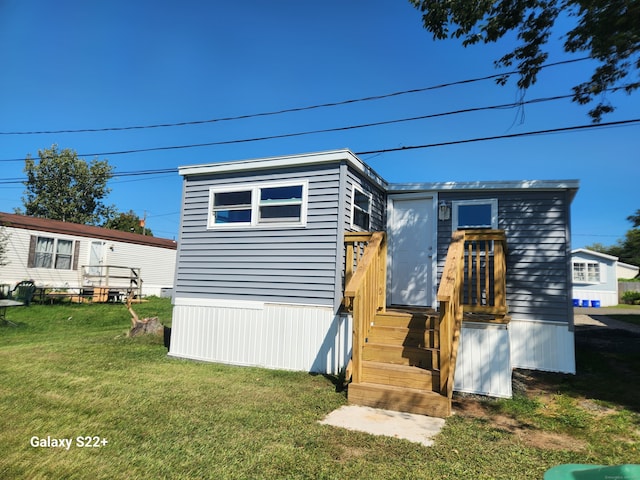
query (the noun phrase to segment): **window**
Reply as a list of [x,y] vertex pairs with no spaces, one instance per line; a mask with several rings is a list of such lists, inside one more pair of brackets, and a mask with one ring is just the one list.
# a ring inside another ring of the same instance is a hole
[[210,209],[209,228],[270,226],[283,224],[303,226],[306,222],[307,182],[300,182],[296,183],[284,183],[248,185],[240,187],[219,189],[214,187],[210,191]]
[[491,228],[497,228],[497,199],[489,199],[485,200],[478,200],[456,201],[452,201],[452,227],[453,231],[460,229]]
[[352,217],[351,226],[359,228],[366,231],[370,230],[371,204],[372,196],[362,191],[354,186],[352,192]]
[[601,283],[600,264],[596,262],[573,262],[573,281],[583,283]]
[[289,222],[300,223],[302,214],[303,194],[303,185],[293,185],[289,186],[260,188],[259,214],[258,223],[268,223]]
[[212,215],[214,224],[225,224],[234,223],[249,224],[251,221],[252,195],[251,189],[244,191],[238,191],[216,192],[212,192]]
[[70,270],[73,268],[74,244],[73,240],[67,240],[44,237],[32,237],[31,244],[31,250],[29,262],[29,267],[34,268],[50,268],[66,270]]

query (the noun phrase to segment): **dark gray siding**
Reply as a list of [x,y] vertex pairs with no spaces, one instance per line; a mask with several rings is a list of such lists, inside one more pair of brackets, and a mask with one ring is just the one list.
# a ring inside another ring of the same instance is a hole
[[[338,239],[339,164],[333,165],[220,175],[195,175],[185,179],[181,239],[179,246],[175,291],[175,297],[205,298],[333,305],[336,288],[336,247]],[[261,227],[228,229],[207,229],[209,189],[213,187],[295,180],[308,180],[307,227]]]
[[[439,201],[498,198],[498,227],[506,232],[508,253],[507,258],[507,301],[510,315],[515,319],[531,319],[564,322],[569,321],[568,307],[570,303],[571,286],[568,270],[569,221],[568,214],[570,201],[566,191],[528,191],[523,189],[518,191],[468,192],[448,192],[439,194]],[[451,221],[438,221],[438,280],[441,275],[451,235]]]

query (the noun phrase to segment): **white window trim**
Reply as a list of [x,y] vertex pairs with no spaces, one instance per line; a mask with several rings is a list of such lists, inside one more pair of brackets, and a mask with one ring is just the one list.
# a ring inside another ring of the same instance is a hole
[[[308,195],[308,180],[298,180],[294,181],[283,181],[243,184],[234,184],[226,186],[212,187],[209,190],[208,214],[207,225],[207,229],[223,230],[255,228],[265,229],[287,227],[305,227],[307,223]],[[270,222],[259,223],[260,197],[260,189],[267,188],[292,187],[290,186],[302,186],[302,196],[300,217],[300,221]],[[213,212],[214,195],[217,193],[231,193],[241,191],[251,191],[251,222],[243,222],[216,224]]]
[[469,229],[476,228],[485,228],[498,229],[498,200],[494,198],[492,199],[484,199],[460,200],[452,201],[452,232],[458,230],[458,206],[475,205],[484,205],[489,204],[491,207],[491,226],[475,226],[464,227]]
[[[373,197],[372,193],[366,192],[360,188],[355,185],[352,186],[351,201],[351,220],[350,224],[351,228],[360,231],[367,231],[371,229],[371,216]],[[356,191],[369,198],[369,202],[368,209],[367,213],[369,217],[369,227],[370,228],[366,229],[354,223],[356,205],[355,202],[355,195]]]
[[[580,260],[573,260],[571,268],[572,276],[572,282],[576,284],[589,285],[595,285],[605,283],[604,277],[606,265],[596,261]],[[589,264],[598,265],[598,281],[593,281],[589,280]],[[580,264],[584,266],[585,280],[576,279],[575,272],[575,264]]]

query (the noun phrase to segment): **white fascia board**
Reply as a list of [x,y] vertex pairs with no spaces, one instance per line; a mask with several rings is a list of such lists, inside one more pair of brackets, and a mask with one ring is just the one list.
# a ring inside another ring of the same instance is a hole
[[579,180],[520,180],[516,181],[484,181],[462,182],[441,182],[419,183],[393,183],[388,185],[388,193],[399,192],[436,191],[436,192],[465,190],[470,191],[499,190],[516,190],[527,189],[550,190],[577,190],[579,187]]
[[613,256],[599,252],[594,251],[589,249],[579,248],[580,249],[575,249],[570,252],[573,254],[582,253],[588,255],[594,256],[613,261],[617,261],[618,257]]
[[250,171],[268,169],[313,165],[336,162],[345,160],[357,169],[363,172],[366,170],[365,164],[348,149],[292,155],[222,162],[179,167],[179,174],[184,176],[210,174],[215,174]]

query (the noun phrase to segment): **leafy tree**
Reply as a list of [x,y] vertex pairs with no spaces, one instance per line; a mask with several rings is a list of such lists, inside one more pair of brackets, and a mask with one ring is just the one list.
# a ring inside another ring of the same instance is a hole
[[[622,89],[629,93],[640,87],[638,79],[621,83],[624,79],[640,68],[640,1],[631,0],[408,0],[421,11],[424,27],[437,39],[462,38],[462,44],[466,46],[482,42],[486,43],[495,42],[511,32],[517,32],[517,38],[521,43],[511,51],[494,62],[495,67],[511,67],[515,62],[518,74],[517,86],[524,90],[536,82],[537,76],[548,56],[544,48],[550,38],[552,29],[561,15],[575,17],[577,25],[564,36],[564,50],[569,53],[588,52],[590,57],[600,62],[590,79],[573,87],[573,101],[584,105],[599,97],[599,102],[589,113],[594,122],[599,122],[603,114],[613,111],[614,107],[604,98],[604,94],[611,89]],[[503,85],[507,82],[509,75],[498,78],[498,83]]]
[[627,218],[633,224],[633,228],[627,231],[624,238],[618,241],[616,245],[608,247],[598,244],[588,247],[590,249],[618,257],[621,262],[627,263],[633,265],[640,266],[640,208],[635,213]]
[[26,215],[83,224],[100,225],[115,213],[114,206],[106,206],[103,201],[110,191],[106,184],[112,176],[112,169],[107,160],[93,160],[89,162],[79,158],[76,152],[70,149],[59,150],[58,146],[54,144],[51,148],[38,151],[39,161],[37,162],[28,154],[25,160],[25,172],[28,178],[24,183],[26,188],[23,200]]
[[138,233],[152,236],[152,231],[144,226],[144,222],[132,209],[128,212],[122,212],[108,220],[103,226],[110,229]]

